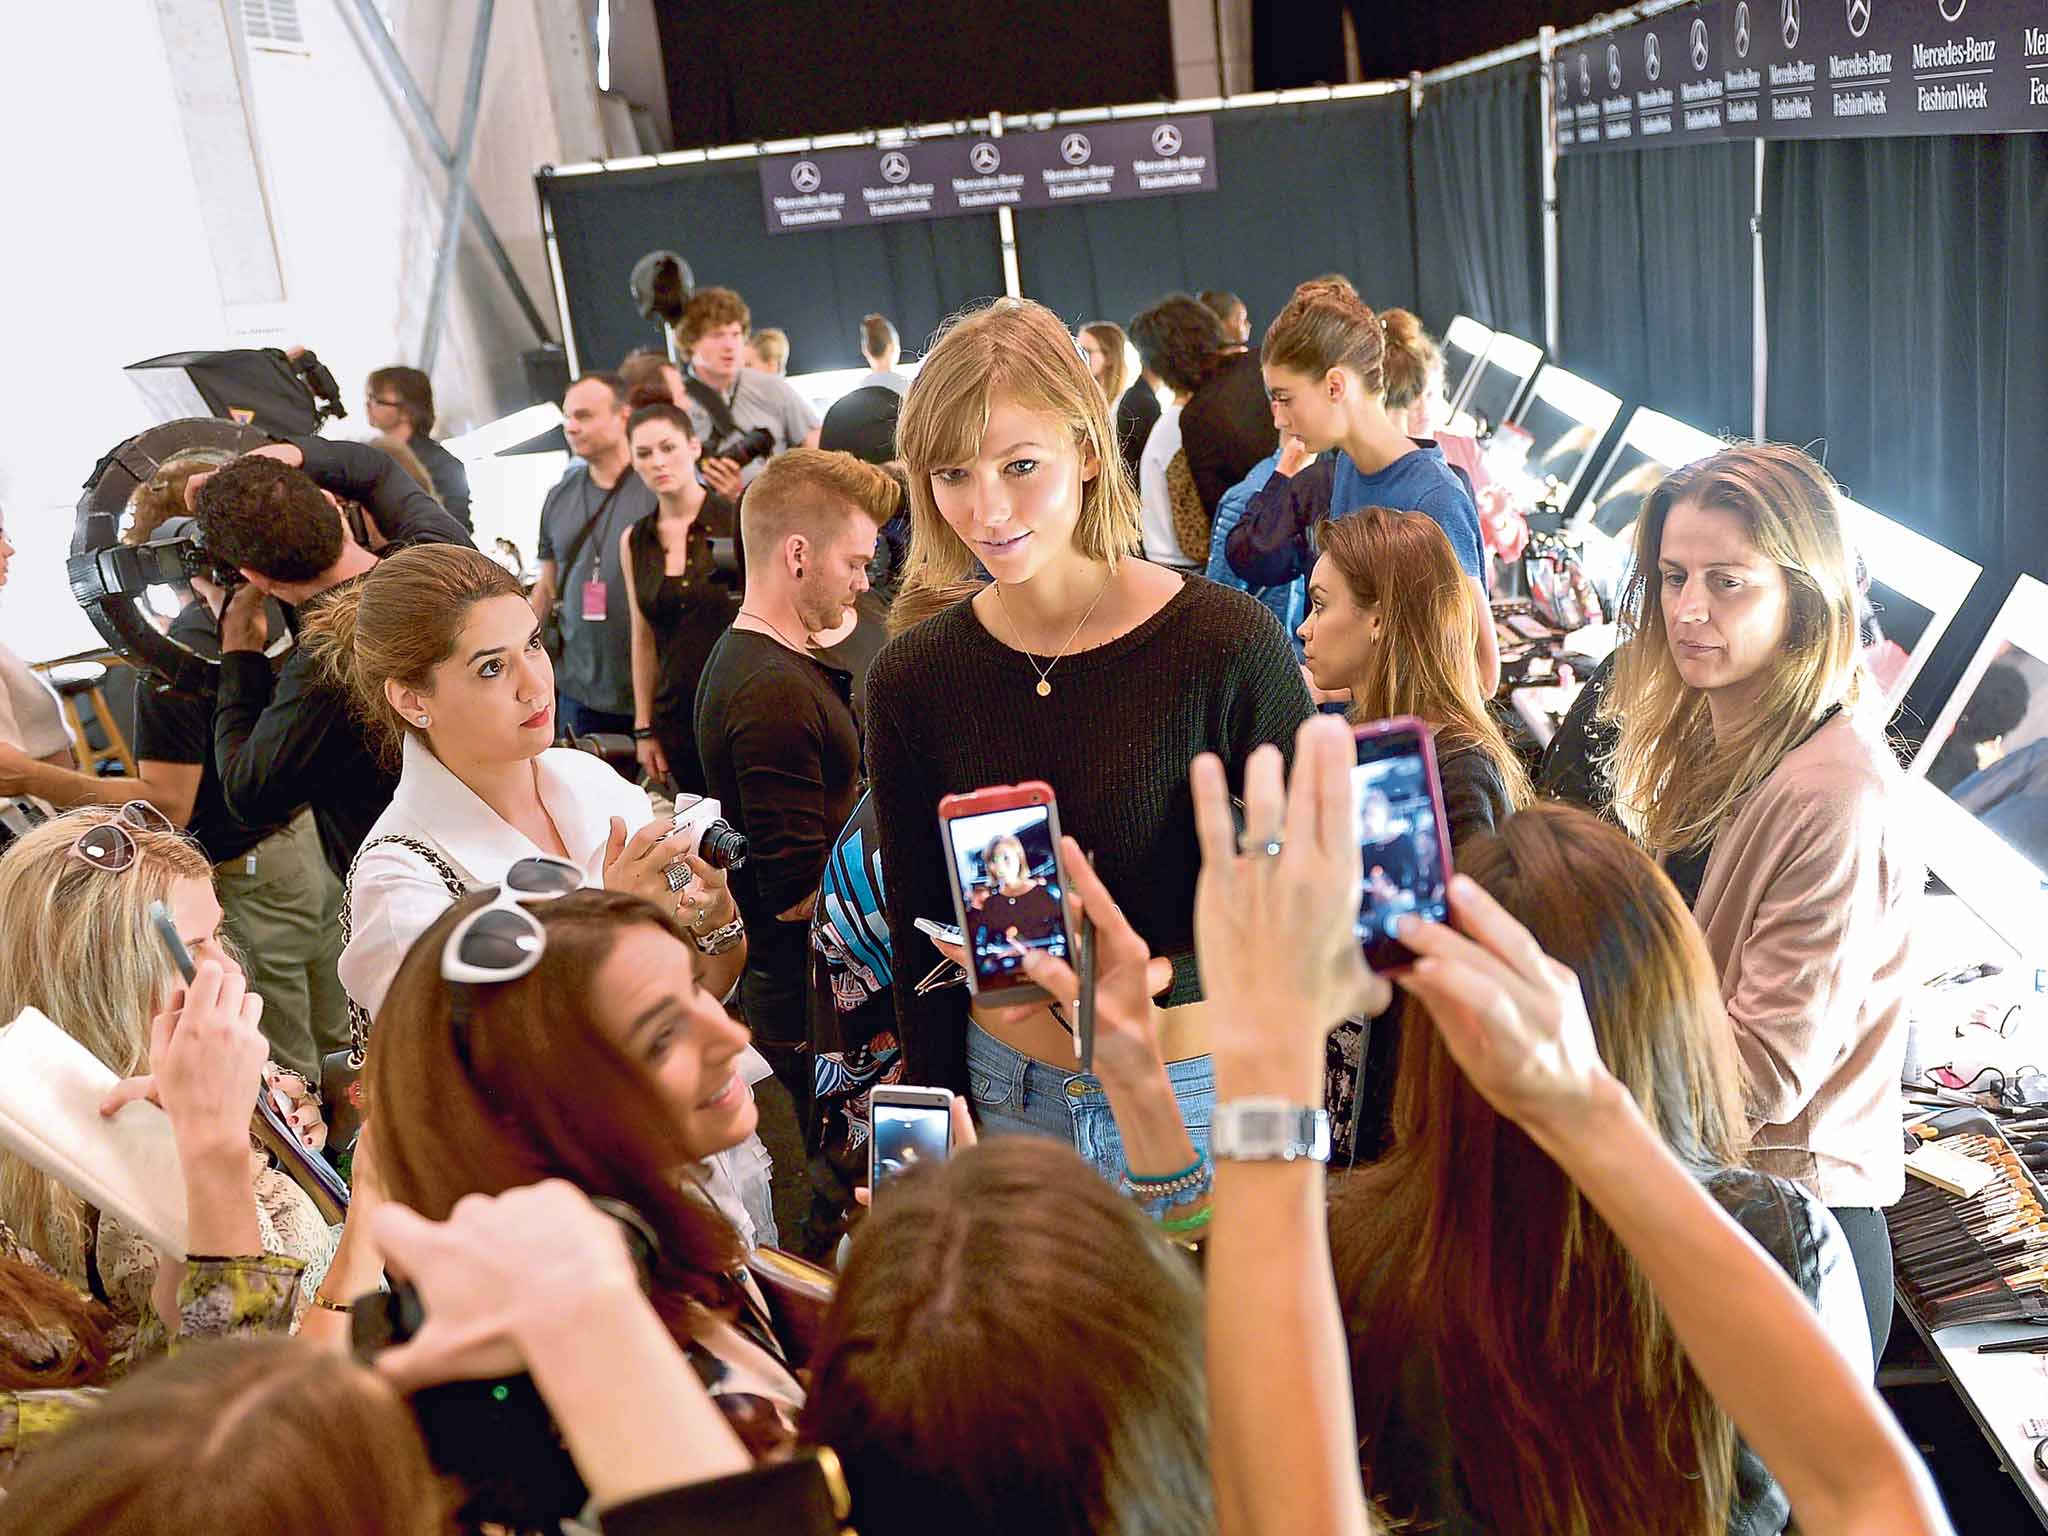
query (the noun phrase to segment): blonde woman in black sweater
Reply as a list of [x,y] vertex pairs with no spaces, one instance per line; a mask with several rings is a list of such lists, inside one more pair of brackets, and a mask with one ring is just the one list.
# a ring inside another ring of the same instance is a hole
[[1056,790],[1064,830],[1090,852],[1097,872],[1155,955],[1153,1022],[1171,1085],[1197,1152],[1205,1151],[1213,1092],[1191,944],[1194,880],[1199,865],[1187,771],[1196,754],[1216,752],[1235,775],[1261,742],[1288,746],[1312,707],[1288,643],[1269,612],[1249,596],[1138,559],[1138,502],[1118,453],[1106,405],[1062,324],[1039,304],[1005,299],[955,320],[926,358],[902,409],[897,442],[910,471],[914,527],[903,596],[913,602],[984,567],[991,583],[893,640],[872,666],[866,700],[867,755],[881,836],[890,929],[907,951],[896,956],[895,985],[908,1080],[969,1092],[986,1129],[1063,1136],[1112,1178],[1125,1172],[1125,1155],[1100,1081],[1076,1072],[1073,1039],[1046,1008],[969,1014],[965,993],[951,988],[918,997],[914,984],[938,959],[913,924],[921,916],[950,922],[952,902],[935,810],[942,795],[1039,778]]

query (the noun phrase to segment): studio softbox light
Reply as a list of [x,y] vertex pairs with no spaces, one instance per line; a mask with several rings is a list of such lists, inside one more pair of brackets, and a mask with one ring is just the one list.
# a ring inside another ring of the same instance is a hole
[[285,352],[273,348],[221,351],[190,351],[163,355],[128,366],[125,370],[161,423],[210,415],[276,435],[313,435],[323,418],[308,384]]

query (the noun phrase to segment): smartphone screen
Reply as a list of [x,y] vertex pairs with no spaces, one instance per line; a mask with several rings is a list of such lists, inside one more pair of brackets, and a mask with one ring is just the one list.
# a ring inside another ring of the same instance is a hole
[[1022,975],[1023,956],[1036,949],[1062,961],[1071,961],[1055,847],[1051,807],[1039,804],[954,816],[944,822],[961,905],[965,938],[978,990],[1030,983]]
[[1407,914],[1438,923],[1447,919],[1448,860],[1433,753],[1422,727],[1400,723],[1363,729],[1358,733],[1352,781],[1353,806],[1364,871],[1356,930],[1368,963],[1378,972],[1411,964],[1414,954],[1395,937],[1396,923]]
[[943,1161],[950,1152],[950,1114],[947,1105],[890,1102],[880,1093],[871,1104],[872,1159],[870,1180],[873,1188],[922,1164]]

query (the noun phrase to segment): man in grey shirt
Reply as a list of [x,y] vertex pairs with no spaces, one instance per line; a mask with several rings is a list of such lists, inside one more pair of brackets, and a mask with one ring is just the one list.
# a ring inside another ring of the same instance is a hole
[[735,424],[743,432],[765,427],[774,439],[771,454],[758,457],[742,467],[716,455],[722,439],[708,408],[691,393],[685,402],[704,448],[699,475],[708,488],[733,500],[766,466],[768,457],[798,446],[817,447],[820,419],[814,410],[784,378],[742,366],[751,313],[735,290],[711,286],[694,291],[676,325],[677,350],[688,360],[687,376],[722,398]]
[[611,373],[588,373],[573,382],[563,402],[564,427],[571,451],[578,458],[548,495],[542,510],[537,546],[539,575],[530,596],[536,616],[544,620],[559,598],[562,647],[556,667],[558,729],[579,735],[603,732],[629,735],[633,727],[631,624],[620,554],[623,531],[656,508],[655,496],[631,466],[627,432],[627,392],[623,381]]

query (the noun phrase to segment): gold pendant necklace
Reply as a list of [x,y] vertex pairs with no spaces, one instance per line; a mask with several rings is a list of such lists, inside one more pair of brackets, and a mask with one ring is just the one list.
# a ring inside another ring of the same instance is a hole
[[1025,644],[1013,617],[1009,615],[1000,582],[992,583],[1006,620],[1010,625],[1019,650],[1038,677],[1034,692],[1041,698],[1049,697],[1052,691],[1049,679],[1050,674],[1067,652],[1099,604],[1114,574],[1113,567],[1105,578],[1095,597],[1058,652],[1044,669],[1039,669],[1031,652]]

